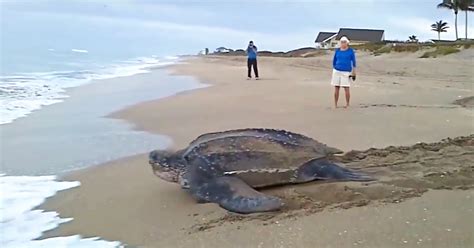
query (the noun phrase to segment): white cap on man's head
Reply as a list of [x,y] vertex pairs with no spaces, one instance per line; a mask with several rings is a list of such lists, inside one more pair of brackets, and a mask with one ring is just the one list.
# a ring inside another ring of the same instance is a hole
[[346,36],[342,36],[344,37],[341,37],[340,41],[342,42],[346,42],[349,43],[350,42],[348,38]]

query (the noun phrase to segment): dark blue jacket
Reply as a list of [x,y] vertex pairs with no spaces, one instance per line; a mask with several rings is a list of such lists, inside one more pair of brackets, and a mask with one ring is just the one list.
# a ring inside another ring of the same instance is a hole
[[257,48],[255,45],[253,48],[249,46],[247,49],[248,60],[249,59],[256,59],[257,57]]

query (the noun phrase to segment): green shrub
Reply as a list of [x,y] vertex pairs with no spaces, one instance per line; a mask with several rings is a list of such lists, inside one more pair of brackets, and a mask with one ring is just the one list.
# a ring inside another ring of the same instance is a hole
[[393,50],[396,52],[416,52],[423,48],[423,45],[417,44],[404,44],[402,45],[398,45],[393,47]]
[[431,57],[435,58],[439,56],[444,56],[450,54],[456,53],[460,51],[460,49],[454,46],[437,46],[435,50],[433,51],[429,51],[424,53],[420,58],[429,58]]
[[363,50],[371,52],[375,52],[375,51],[380,49],[385,46],[384,44],[376,43],[367,43],[365,44],[357,45],[353,45],[352,47],[358,50]]
[[437,50],[438,50],[440,55],[446,55],[459,52],[460,50],[459,48],[451,46],[445,46],[441,47],[438,47]]
[[374,50],[374,55],[378,55],[386,53],[390,53],[392,51],[392,47],[390,46],[384,46],[380,48],[375,51]]

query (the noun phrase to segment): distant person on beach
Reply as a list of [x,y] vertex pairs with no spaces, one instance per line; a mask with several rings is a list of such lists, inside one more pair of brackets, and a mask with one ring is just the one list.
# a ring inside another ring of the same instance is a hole
[[253,66],[254,73],[257,80],[259,79],[257,63],[257,48],[254,44],[253,41],[250,41],[246,51],[247,53],[248,58],[247,62],[248,72],[248,79],[250,79],[252,78],[251,73],[251,69]]
[[349,107],[350,103],[350,88],[351,84],[356,78],[356,60],[355,53],[353,49],[349,47],[349,39],[344,36],[340,40],[340,48],[336,49],[333,60],[333,72],[331,84],[335,87],[334,95],[334,99],[335,107],[338,108],[339,91],[342,86],[345,91],[346,104],[345,108]]

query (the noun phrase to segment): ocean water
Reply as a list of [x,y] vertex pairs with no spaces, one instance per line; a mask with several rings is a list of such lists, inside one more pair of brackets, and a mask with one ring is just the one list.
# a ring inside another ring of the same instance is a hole
[[38,61],[38,65],[28,65],[34,61],[19,60],[20,65],[14,66],[7,66],[8,63],[4,63],[1,67],[0,82],[0,124],[10,123],[16,119],[26,116],[32,112],[42,107],[63,101],[63,99],[69,97],[65,93],[65,89],[86,84],[96,79],[103,79],[135,75],[141,73],[146,73],[150,68],[172,64],[177,61],[177,57],[168,56],[160,58],[155,55],[118,60],[111,59],[108,61],[99,60],[100,62],[94,61],[94,57],[89,55],[88,50],[76,49],[72,49],[69,51],[57,51],[54,49],[48,49],[49,54],[43,55],[44,61]]
[[87,247],[94,248],[123,247],[122,243],[115,241],[105,241],[97,237],[91,238],[82,238],[78,235],[63,237],[59,237],[42,240],[34,240],[41,236],[42,232],[56,228],[60,224],[73,220],[60,218],[56,212],[47,212],[33,208],[44,202],[46,198],[52,196],[58,191],[80,186],[80,182],[58,182],[54,176],[10,176],[0,175],[0,231],[1,235],[0,242],[0,246],[4,248],[13,248],[60,247]]
[[95,57],[87,49],[73,48],[61,51],[51,48],[42,51],[42,60],[37,54],[29,59],[10,58],[15,62],[8,65],[2,64],[0,79],[0,247],[122,247],[126,245],[116,241],[106,241],[99,237],[85,238],[77,235],[36,240],[44,232],[55,228],[62,223],[74,220],[60,218],[58,213],[34,209],[57,192],[80,186],[80,182],[65,182],[57,180],[57,176],[70,171],[159,148],[164,148],[172,142],[166,137],[133,130],[133,126],[125,121],[106,118],[104,116],[120,109],[140,102],[169,96],[179,92],[206,86],[190,78],[182,77],[171,77],[158,68],[179,62],[179,57],[149,55],[107,59]]

